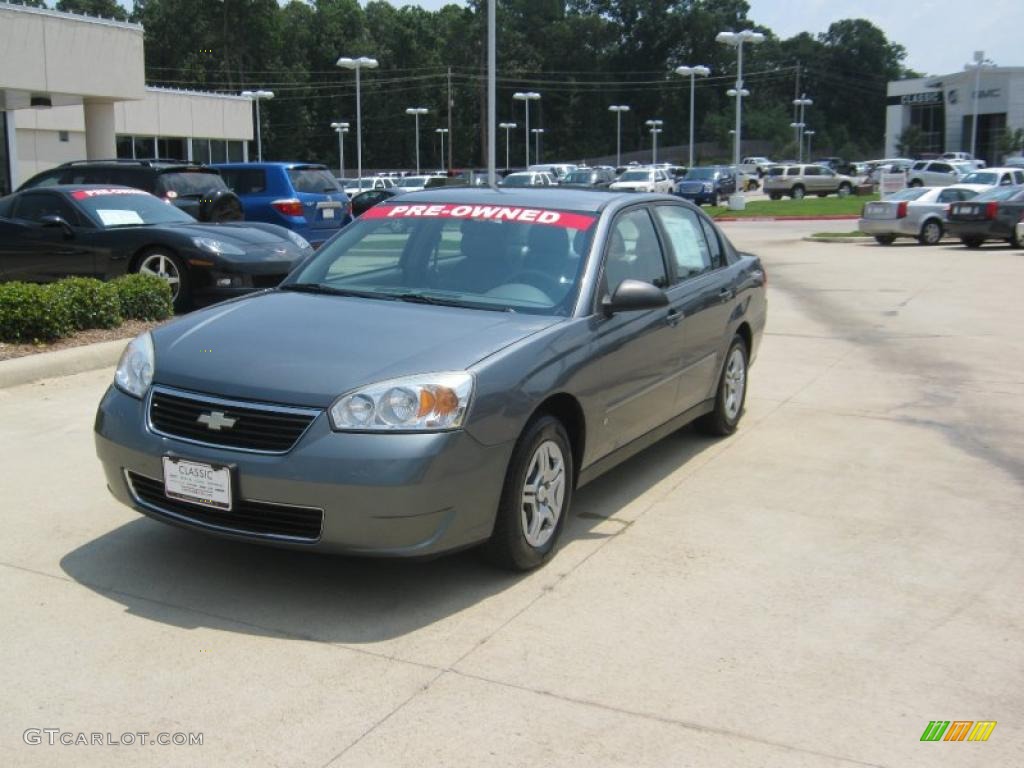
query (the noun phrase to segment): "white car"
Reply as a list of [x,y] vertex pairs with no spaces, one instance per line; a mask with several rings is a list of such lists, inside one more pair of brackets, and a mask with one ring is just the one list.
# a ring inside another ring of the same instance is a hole
[[674,185],[673,181],[665,170],[660,168],[645,168],[643,169],[631,169],[626,171],[614,182],[610,186],[610,190],[663,193],[670,194],[673,190]]
[[511,173],[499,182],[497,186],[504,187],[542,187],[557,186],[557,184],[550,174],[544,172],[526,171]]
[[374,189],[393,189],[396,185],[394,179],[387,177],[375,176],[377,177],[364,177],[361,179],[350,179],[344,180],[344,189],[345,193],[351,196],[359,192]]
[[396,179],[396,189],[404,192],[417,191],[438,186],[444,186],[447,182],[446,177],[441,175],[414,175],[403,177]]
[[915,187],[925,186],[929,187],[948,186],[958,183],[969,173],[975,169],[970,163],[941,160],[916,161],[908,171],[908,185]]
[[983,185],[988,187],[1016,185],[1024,184],[1024,168],[1018,167],[996,167],[976,170],[962,178],[961,183]]
[[978,169],[986,167],[986,163],[981,160],[975,159],[971,153],[967,152],[947,152],[940,155],[939,159],[954,162],[962,162],[970,164],[973,169]]
[[578,168],[577,164],[563,163],[545,163],[531,165],[526,169],[530,171],[547,173],[558,182],[567,175]]
[[754,156],[743,158],[739,166],[739,170],[746,174],[751,174],[755,175],[759,178],[763,176],[769,168],[776,164],[766,157]]

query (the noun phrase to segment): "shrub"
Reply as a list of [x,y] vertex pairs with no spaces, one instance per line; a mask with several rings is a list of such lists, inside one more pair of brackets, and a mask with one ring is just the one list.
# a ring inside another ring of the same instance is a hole
[[122,324],[121,304],[117,289],[112,284],[89,278],[67,278],[49,286],[49,290],[57,295],[62,295],[68,306],[72,323],[75,329],[80,330],[96,328],[113,328]]
[[150,320],[164,320],[173,313],[172,293],[169,284],[161,278],[150,275],[130,274],[116,279],[112,284],[115,288],[119,297],[122,316],[129,319]]
[[58,339],[75,329],[67,294],[52,285],[41,285],[13,282],[0,285],[0,340],[11,342],[37,342]]

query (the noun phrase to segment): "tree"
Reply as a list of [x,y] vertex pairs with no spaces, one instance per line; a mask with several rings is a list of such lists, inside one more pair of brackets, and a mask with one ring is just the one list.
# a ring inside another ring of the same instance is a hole
[[55,6],[58,11],[92,15],[124,21],[128,20],[128,12],[115,0],[59,0]]
[[896,148],[898,154],[903,157],[912,158],[916,156],[922,149],[925,143],[923,133],[919,127],[911,125],[902,131],[897,141]]

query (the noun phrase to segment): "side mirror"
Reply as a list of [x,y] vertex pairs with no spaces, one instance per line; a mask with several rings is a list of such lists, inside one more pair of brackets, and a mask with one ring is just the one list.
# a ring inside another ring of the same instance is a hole
[[65,238],[70,238],[74,236],[74,231],[67,221],[58,215],[51,214],[42,216],[39,220],[40,224],[45,228],[58,227],[62,230]]
[[635,311],[653,309],[668,305],[668,298],[663,290],[649,283],[633,279],[625,279],[618,286],[611,297],[605,296],[602,300],[602,308],[606,318],[620,312]]

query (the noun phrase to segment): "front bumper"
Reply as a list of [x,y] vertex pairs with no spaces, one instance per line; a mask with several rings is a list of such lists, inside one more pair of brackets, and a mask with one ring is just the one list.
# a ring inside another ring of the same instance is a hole
[[707,192],[703,191],[699,192],[687,192],[679,191],[675,194],[681,198],[692,202],[698,205],[705,203],[711,204],[723,195],[712,190]]
[[[513,443],[485,447],[464,431],[426,434],[365,434],[332,432],[326,413],[321,413],[289,452],[277,455],[258,454],[227,448],[201,445],[152,433],[146,424],[145,403],[110,387],[100,403],[95,422],[95,445],[112,495],[140,513],[164,522],[224,537],[281,546],[343,553],[395,556],[426,556],[469,546],[490,537]],[[162,457],[167,455],[232,467],[234,499],[255,504],[323,510],[320,536],[306,540],[256,532],[244,522],[210,525],[198,506],[195,517],[180,514],[182,504],[149,504],[132,490],[130,473],[163,483]]]

